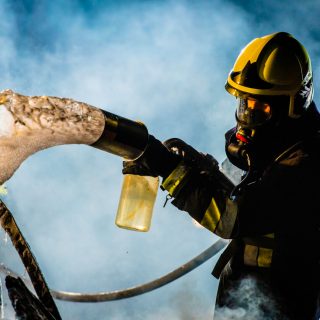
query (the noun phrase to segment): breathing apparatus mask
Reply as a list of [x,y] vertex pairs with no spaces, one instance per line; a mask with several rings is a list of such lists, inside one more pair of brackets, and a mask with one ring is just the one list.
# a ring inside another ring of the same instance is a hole
[[273,160],[276,153],[294,140],[301,133],[297,133],[302,119],[311,104],[313,96],[313,87],[311,62],[308,54],[304,47],[290,34],[283,32],[279,32],[253,40],[242,50],[229,74],[225,87],[228,92],[237,98],[236,120],[237,125],[226,133],[226,153],[230,161],[238,167],[246,171],[250,168],[261,169]]
[[278,112],[285,109],[285,104],[289,99],[285,97],[269,98],[271,97],[257,97],[244,95],[237,98],[237,106],[235,116],[237,125],[226,133],[226,152],[230,161],[238,167],[244,170],[248,170],[248,167],[254,163],[257,167],[267,160],[271,147],[275,144],[275,140],[280,130],[280,124],[285,120],[285,112]]

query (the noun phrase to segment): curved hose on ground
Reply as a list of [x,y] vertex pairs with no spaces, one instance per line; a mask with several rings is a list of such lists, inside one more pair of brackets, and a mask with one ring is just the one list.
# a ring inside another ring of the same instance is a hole
[[[13,244],[19,254],[22,261],[29,275],[32,284],[40,300],[55,317],[56,320],[61,318],[52,297],[61,300],[75,302],[103,302],[124,299],[136,296],[159,288],[183,276],[196,268],[211,258],[225,248],[228,242],[227,240],[220,239],[201,253],[183,265],[159,278],[149,282],[133,287],[127,289],[104,292],[89,293],[71,292],[62,291],[49,289],[38,264],[32,253],[30,248],[17,225],[11,213],[0,199],[0,224],[10,237]],[[9,274],[19,277],[15,272],[1,265],[0,270],[7,272]]]
[[149,282],[133,287],[121,290],[106,292],[88,293],[68,292],[55,290],[51,290],[52,296],[57,299],[62,300],[76,302],[103,302],[124,299],[136,296],[157,289],[183,276],[196,268],[224,249],[228,241],[220,239],[214,243],[214,244],[194,258],[176,269],[159,278]]

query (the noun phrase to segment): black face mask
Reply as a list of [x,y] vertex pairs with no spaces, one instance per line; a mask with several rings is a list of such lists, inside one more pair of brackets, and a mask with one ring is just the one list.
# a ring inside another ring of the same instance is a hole
[[248,171],[249,167],[247,162],[246,157],[243,156],[241,148],[243,147],[242,145],[236,137],[237,129],[237,127],[233,127],[225,133],[225,151],[228,158],[231,163],[237,167],[243,170]]
[[289,97],[280,96],[273,98],[260,96],[259,99],[255,97],[242,97],[238,98],[238,105],[235,117],[237,122],[237,126],[226,133],[226,153],[231,163],[246,171],[251,167],[257,170],[263,169],[273,160],[275,156],[288,142],[288,138],[292,133],[293,129],[290,126],[298,120],[288,118]]
[[[263,169],[275,160],[275,158],[293,144],[304,139],[320,129],[320,116],[313,102],[299,119],[292,119],[287,116],[287,109],[284,105],[276,107],[270,119],[264,123],[255,127],[246,126],[241,122],[237,120],[237,126],[227,131],[225,135],[226,141],[225,149],[227,156],[231,163],[243,170],[248,171],[249,167],[259,170]],[[248,164],[248,154],[250,159]]]

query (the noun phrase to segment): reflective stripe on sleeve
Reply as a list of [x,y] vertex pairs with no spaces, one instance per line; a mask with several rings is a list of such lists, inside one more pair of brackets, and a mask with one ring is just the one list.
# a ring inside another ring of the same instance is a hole
[[236,219],[237,213],[237,205],[228,198],[227,197],[226,202],[225,209],[221,212],[214,198],[213,197],[200,223],[203,226],[209,230],[215,233],[219,236],[226,239],[230,238],[231,234],[233,230]]
[[163,182],[161,186],[163,189],[167,190],[170,195],[173,196],[179,191],[184,184],[185,183],[183,183],[190,170],[190,168],[185,165],[183,161],[181,161],[178,165],[171,173]]
[[201,221],[201,225],[209,230],[213,232],[215,232],[216,229],[221,217],[221,214],[214,198],[212,198],[211,202],[204,215]]

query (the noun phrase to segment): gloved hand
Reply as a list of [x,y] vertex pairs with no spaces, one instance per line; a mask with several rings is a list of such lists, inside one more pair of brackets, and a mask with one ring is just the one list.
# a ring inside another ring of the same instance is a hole
[[[179,139],[173,138],[164,142],[164,144],[168,149],[182,157],[181,167],[183,167],[181,175],[172,175],[172,181],[169,177],[162,185],[163,188],[168,191],[173,198],[172,204],[181,210],[186,211],[199,222],[199,214],[204,213],[208,207],[213,195],[213,190],[223,198],[223,204],[225,201],[225,195],[229,194],[234,188],[233,184],[219,169],[219,163],[212,155],[199,152],[191,146]],[[177,174],[180,172],[177,169]]]
[[181,160],[180,156],[171,152],[158,140],[153,136],[149,135],[148,143],[145,151],[140,157],[135,160],[131,161],[124,161],[123,164],[122,174],[130,174],[146,176],[154,176],[152,177],[160,176],[164,178],[168,176]]
[[170,151],[180,156],[185,164],[192,169],[193,177],[192,179],[196,179],[195,176],[201,179],[205,178],[204,179],[208,182],[218,183],[224,188],[228,190],[232,190],[234,186],[232,182],[219,170],[219,163],[214,157],[209,154],[205,154],[196,150],[191,146],[186,143],[182,140],[177,138],[173,138],[168,140],[163,143]]
[[202,174],[210,175],[214,171],[218,168],[219,164],[215,158],[209,154],[205,154],[198,151],[188,144],[182,140],[177,138],[171,138],[173,139],[166,140],[163,144],[171,151],[183,158],[185,164]]

